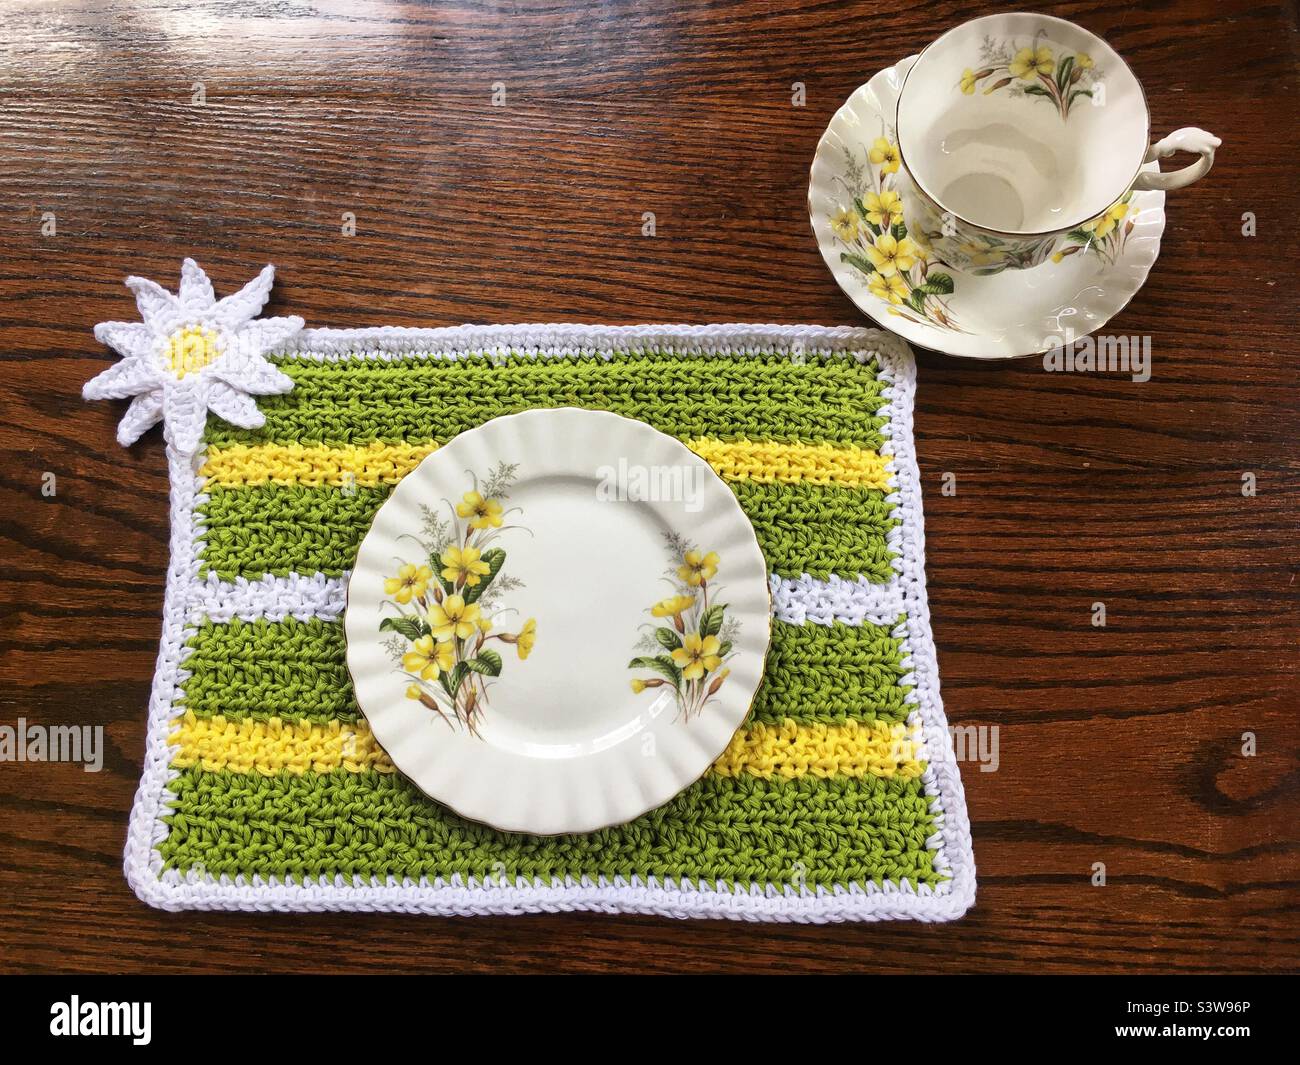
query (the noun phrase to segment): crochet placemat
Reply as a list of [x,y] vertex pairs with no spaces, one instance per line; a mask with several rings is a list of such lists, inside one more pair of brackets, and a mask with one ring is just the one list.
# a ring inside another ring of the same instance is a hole
[[[144,322],[103,324],[96,333],[126,357],[87,386],[87,397],[136,396],[119,436],[126,443],[164,419],[171,473],[172,548],[161,650],[152,694],[146,765],[131,818],[125,873],[142,900],[165,909],[396,910],[436,914],[486,914],[575,909],[782,921],[955,919],[974,901],[974,868],[964,796],[942,708],[925,592],[921,501],[912,435],[914,364],[906,345],[873,329],[743,326],[609,328],[555,325],[437,329],[303,330],[298,319],[255,319],[271,283],[269,270],[235,296],[218,302],[201,270],[187,260],[179,296],[132,278]],[[351,694],[341,623],[346,577],[372,517],[395,483],[437,445],[495,416],[553,405],[599,408],[641,420],[688,443],[726,478],[753,523],[769,566],[775,624],[764,682],[748,721],[710,773],[675,799],[628,824],[584,835],[530,838],[467,822],[423,795],[395,769],[371,736]]]

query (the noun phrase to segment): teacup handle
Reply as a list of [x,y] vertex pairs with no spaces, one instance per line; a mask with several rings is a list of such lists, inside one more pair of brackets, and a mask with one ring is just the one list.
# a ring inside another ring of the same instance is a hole
[[1156,190],[1167,191],[1181,188],[1191,184],[1209,172],[1213,164],[1216,150],[1221,144],[1221,139],[1197,127],[1186,127],[1177,130],[1152,144],[1143,162],[1149,163],[1181,151],[1200,155],[1199,160],[1180,169],[1168,172],[1157,171],[1140,173],[1133,185],[1134,190]]

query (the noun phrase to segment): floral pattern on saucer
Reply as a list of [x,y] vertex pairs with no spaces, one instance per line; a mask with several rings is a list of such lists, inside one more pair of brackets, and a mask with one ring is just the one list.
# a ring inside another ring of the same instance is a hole
[[956,289],[951,269],[933,254],[923,236],[909,236],[897,176],[901,163],[893,130],[881,127],[881,136],[857,154],[845,146],[843,171],[835,178],[846,194],[847,204],[827,217],[833,234],[843,247],[839,258],[863,276],[872,295],[889,305],[889,313],[942,328],[961,331],[956,317],[946,300]]
[[[889,285],[899,302],[888,300],[887,274],[871,283],[877,273],[864,245],[877,237],[862,219],[875,212],[866,192],[897,191],[903,207],[912,210],[911,187],[902,187],[903,169],[891,170],[895,141],[890,126],[902,86],[915,56],[882,70],[857,89],[834,115],[820,141],[809,173],[809,217],[821,256],[840,287],[863,312],[912,343],[957,356],[988,360],[1042,354],[1059,336],[1083,336],[1103,328],[1143,286],[1158,255],[1166,222],[1164,193],[1157,190],[1132,191],[1110,209],[1061,238],[1056,245],[1032,249],[1032,269],[999,269],[1003,249],[973,248],[970,263],[939,262],[916,218],[905,234],[925,254],[931,283],[939,272],[952,280],[952,292],[927,294],[925,309],[940,305],[944,319],[914,311],[900,291],[919,276],[912,272]],[[980,251],[995,255],[992,262],[975,262]],[[866,187],[857,198],[849,192],[858,181]],[[1142,170],[1157,171],[1159,162],[1150,162]],[[848,255],[859,255],[864,262],[852,263]],[[873,164],[873,147],[881,159]],[[857,247],[845,242],[852,235]]]
[[1106,211],[1066,235],[1064,246],[1052,256],[1053,262],[1059,263],[1069,256],[1084,251],[1090,251],[1107,264],[1114,264],[1123,253],[1127,241],[1135,227],[1135,220],[1129,215],[1134,192],[1130,191]]

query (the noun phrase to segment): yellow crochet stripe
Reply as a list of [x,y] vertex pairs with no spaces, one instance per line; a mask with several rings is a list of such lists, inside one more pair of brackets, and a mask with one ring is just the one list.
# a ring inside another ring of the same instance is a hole
[[884,489],[889,487],[889,475],[885,469],[885,460],[877,451],[849,445],[787,443],[754,441],[722,441],[706,437],[684,441],[688,446],[708,462],[724,479],[817,484]]
[[[187,711],[169,739],[176,751],[172,764],[176,767],[261,775],[321,773],[336,771],[393,773],[396,769],[365,724],[287,722],[280,719],[231,721],[219,716],[200,718]],[[788,719],[778,725],[755,724],[739,731],[712,770],[723,777],[748,774],[760,777],[840,776],[915,777],[925,771],[916,737],[904,724],[849,722],[840,725],[798,724]]]
[[906,725],[898,723],[848,721],[837,725],[821,723],[799,724],[788,718],[778,725],[755,723],[739,731],[713,766],[713,772],[725,776],[736,776],[743,773],[761,777],[841,776],[916,777],[924,771],[918,739]]
[[[248,487],[269,483],[288,485],[367,487],[395,483],[438,447],[434,442],[389,444],[374,442],[362,445],[343,446],[288,444],[235,445],[211,449],[201,471],[209,486]],[[884,458],[875,450],[843,445],[739,441],[699,438],[684,441],[725,479],[818,484],[885,489],[889,487]]]
[[436,443],[410,444],[373,443],[343,447],[296,444],[237,445],[209,450],[206,462],[200,472],[209,486],[250,487],[268,483],[323,487],[368,487],[396,483],[437,447]]
[[187,711],[168,740],[177,749],[172,765],[182,769],[198,766],[206,771],[225,771],[272,776],[284,771],[298,776],[310,772],[326,773],[334,770],[395,772],[395,767],[364,722],[354,725],[333,721],[323,724],[288,722],[281,719],[230,721],[219,715],[202,719]]

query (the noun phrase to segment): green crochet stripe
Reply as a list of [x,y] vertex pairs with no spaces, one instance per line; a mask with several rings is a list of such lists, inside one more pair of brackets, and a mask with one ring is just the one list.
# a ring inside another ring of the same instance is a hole
[[542,877],[649,876],[782,884],[802,877],[809,887],[888,880],[935,886],[944,878],[935,871],[925,840],[935,832],[929,802],[920,779],[774,778],[707,776],[670,802],[628,824],[584,835],[539,838],[498,832],[460,818],[425,797],[400,774],[338,772],[268,777],[186,770],[168,786],[175,795],[169,833],[159,847],[166,866],[186,871],[198,867],[211,876],[322,877]]
[[536,407],[575,406],[608,410],[645,421],[668,434],[684,438],[706,436],[730,440],[743,437],[791,442],[837,442],[879,449],[885,420],[876,413],[885,402],[875,362],[863,364],[844,356],[793,363],[788,354],[723,357],[624,354],[611,359],[510,357],[500,361],[487,359],[318,362],[283,358],[277,364],[296,381],[294,390],[282,396],[258,397],[266,426],[256,431],[242,430],[212,416],[207,423],[207,442],[217,446],[239,443],[353,443],[447,440],[494,417]]
[[884,583],[895,575],[887,542],[887,532],[898,524],[893,504],[886,501],[882,490],[798,483],[778,484],[738,481],[729,483],[752,524],[770,570],[784,577],[797,577],[806,573],[823,580],[834,573],[852,578],[863,575],[871,582]]
[[341,623],[321,620],[243,621],[237,619],[226,623],[203,623],[188,642],[192,650],[183,667],[192,674],[184,684],[181,702],[199,716],[223,715],[233,720],[278,718],[324,723],[335,719],[353,723],[360,717],[345,659],[345,645]]
[[[192,674],[185,683],[182,702],[199,717],[222,715],[233,720],[278,718],[317,723],[339,720],[352,723],[360,717],[345,662],[345,646],[340,623],[315,619],[307,621],[287,620],[203,624],[190,640],[191,653],[183,665]],[[775,621],[763,685],[755,701],[751,721],[777,724],[787,717],[802,723],[842,723],[848,720],[902,722],[911,708],[904,700],[909,689],[901,685],[903,651],[886,626],[793,625]]]
[[[320,571],[335,576],[352,567],[360,543],[375,513],[392,489],[389,485],[351,490],[298,486],[264,485],[251,488],[214,488],[200,509],[206,526],[202,550],[204,574],[214,570],[222,579]],[[885,533],[897,522],[882,490],[805,484],[770,484],[740,481],[731,484],[753,525],[770,569],[786,577],[808,573],[823,579],[833,573],[853,578],[862,573],[872,582],[885,583],[893,574]]]
[[751,713],[751,721],[775,724],[788,717],[801,722],[842,723],[849,720],[904,722],[913,706],[904,701],[912,686],[900,683],[906,673],[900,641],[890,634],[890,627],[868,624],[854,626],[838,623],[828,626],[812,623],[795,625],[773,620],[770,647],[763,680]]
[[376,511],[393,488],[387,485],[346,491],[330,488],[267,485],[251,488],[213,489],[207,502],[198,507],[204,528],[202,548],[202,574],[213,570],[223,579],[258,576],[268,572],[283,577],[292,572],[324,572],[335,577],[352,567],[361,541]]

